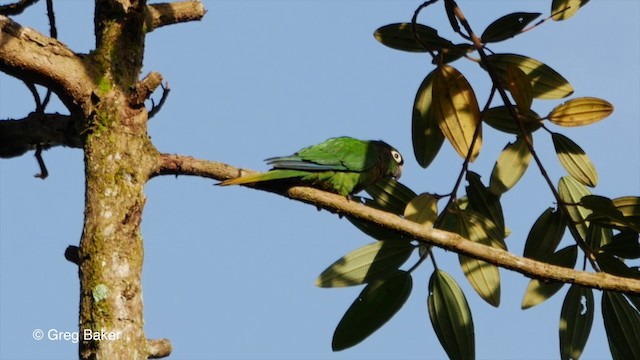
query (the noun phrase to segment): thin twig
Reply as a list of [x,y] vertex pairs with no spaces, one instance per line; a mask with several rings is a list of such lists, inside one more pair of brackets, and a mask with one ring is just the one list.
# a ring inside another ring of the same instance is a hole
[[156,106],[155,104],[153,100],[152,98],[151,100],[152,104],[152,108],[149,111],[148,115],[148,119],[150,119],[154,116],[160,111],[166,100],[170,92],[169,84],[167,81],[166,85],[161,85],[162,89],[162,93],[161,98],[158,104]]
[[57,31],[56,27],[55,14],[53,8],[53,0],[48,0],[46,1],[47,9],[47,15],[49,20],[50,28],[50,37],[55,38],[57,38]]
[[35,84],[29,81],[25,80],[23,80],[24,83],[31,93],[33,97],[36,104],[36,108],[35,112],[38,113],[42,113],[44,109],[43,108],[42,102],[36,87],[35,88]]
[[34,175],[34,177],[39,178],[45,180],[48,176],[48,171],[42,156],[43,146],[44,145],[38,144],[36,149],[35,156],[37,161],[40,168],[40,173]]

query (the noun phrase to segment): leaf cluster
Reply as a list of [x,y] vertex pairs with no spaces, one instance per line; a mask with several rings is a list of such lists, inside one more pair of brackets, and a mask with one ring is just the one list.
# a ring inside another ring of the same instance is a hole
[[[434,66],[420,83],[413,104],[411,131],[415,159],[425,169],[437,156],[446,139],[462,158],[461,170],[450,194],[417,193],[395,180],[384,180],[365,189],[370,197],[354,197],[365,205],[390,212],[425,227],[445,230],[481,244],[506,250],[505,238],[510,234],[503,215],[501,198],[518,183],[533,161],[540,170],[556,208],[546,208],[534,223],[527,237],[523,256],[567,268],[575,268],[582,254],[582,271],[589,263],[593,270],[633,278],[640,278],[640,270],[625,264],[626,260],[640,258],[640,196],[626,196],[613,199],[593,194],[590,189],[598,184],[596,167],[582,148],[567,136],[553,129],[591,125],[609,116],[615,108],[605,100],[593,97],[577,97],[559,104],[543,117],[533,110],[534,101],[566,99],[575,92],[569,81],[551,67],[529,56],[507,53],[487,53],[491,44],[518,36],[550,20],[559,21],[571,18],[587,1],[553,0],[549,17],[527,28],[541,13],[516,12],[502,16],[489,25],[479,37],[474,34],[456,2],[445,0],[445,10],[453,29],[464,41],[456,43],[439,35],[437,30],[417,22],[418,12],[437,1],[429,1],[418,8],[411,23],[395,23],[380,27],[373,35],[381,44],[396,50],[430,55]],[[316,285],[323,287],[366,285],[341,320],[334,334],[333,350],[342,350],[358,344],[386,323],[404,304],[411,292],[413,271],[430,257],[434,267],[426,297],[427,308],[433,328],[443,348],[451,359],[475,359],[474,328],[472,314],[464,293],[454,279],[438,267],[430,246],[372,223],[348,217],[355,226],[378,241],[351,252],[332,264],[317,278]],[[602,314],[613,359],[640,358],[640,299],[630,295],[604,291],[602,295]],[[595,312],[593,290],[573,283],[567,292],[560,312],[559,346],[561,359],[579,359],[588,339]],[[477,294],[490,305],[499,307],[501,290],[499,269],[496,265],[458,254],[461,270]],[[514,136],[496,159],[487,184],[468,167],[481,153],[483,143],[482,126],[485,122],[491,129]],[[533,136],[541,129],[550,136],[559,162],[567,173],[554,186],[535,150]],[[462,59],[476,62],[491,80],[491,96],[481,107],[472,86],[451,63]],[[540,304],[558,292],[565,284],[532,278],[521,301],[523,310]],[[567,229],[575,243],[558,249]],[[403,269],[415,253],[417,248],[417,259]],[[468,183],[460,195],[462,179]],[[493,104],[496,93],[502,102]],[[446,202],[439,210],[439,201]]]

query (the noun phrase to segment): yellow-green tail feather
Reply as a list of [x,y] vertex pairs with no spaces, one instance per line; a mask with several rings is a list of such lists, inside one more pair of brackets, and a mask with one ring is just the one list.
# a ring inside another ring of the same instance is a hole
[[272,170],[265,173],[260,173],[226,180],[216,184],[222,186],[234,185],[253,184],[261,182],[287,179],[303,177],[310,174],[306,171],[294,170]]

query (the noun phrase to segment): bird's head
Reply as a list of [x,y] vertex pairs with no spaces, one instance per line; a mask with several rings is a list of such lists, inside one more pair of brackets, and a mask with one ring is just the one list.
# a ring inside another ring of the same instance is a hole
[[404,163],[403,157],[398,150],[392,148],[390,152],[391,152],[392,162],[391,166],[389,168],[389,173],[390,171],[392,177],[397,180],[401,177],[402,172],[402,168]]
[[397,180],[401,177],[402,169],[404,162],[403,158],[399,151],[383,141],[374,141],[381,151],[379,151],[381,161],[383,165],[383,171],[385,177],[391,177]]

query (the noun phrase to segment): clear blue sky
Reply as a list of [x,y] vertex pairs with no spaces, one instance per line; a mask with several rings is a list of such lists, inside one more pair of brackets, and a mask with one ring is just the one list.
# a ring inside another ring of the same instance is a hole
[[[333,136],[348,135],[364,139],[383,139],[398,148],[407,159],[402,181],[416,192],[449,192],[462,161],[447,144],[429,170],[420,169],[412,154],[409,120],[416,89],[432,67],[428,56],[394,51],[377,43],[371,35],[376,28],[390,23],[409,21],[419,1],[264,1],[206,1],[207,14],[203,21],[159,29],[148,36],[144,71],[160,71],[173,89],[164,108],[148,128],[159,151],[189,155],[258,170],[267,170],[261,159],[286,154]],[[210,179],[165,177],[152,180],[145,189],[148,199],[143,222],[145,261],[143,277],[146,332],[150,338],[168,337],[174,345],[172,359],[446,359],[432,329],[426,310],[426,286],[433,267],[427,262],[414,275],[414,291],[404,308],[379,331],[357,347],[334,354],[330,347],[333,330],[361,288],[321,289],[314,286],[316,276],[341,255],[372,241],[343,219],[291,200],[245,188],[217,188]],[[80,149],[54,148],[43,154],[51,176],[44,181],[32,177],[38,170],[33,153],[0,162],[0,359],[66,359],[76,357],[77,345],[68,341],[32,340],[34,329],[78,331],[78,269],[62,257],[67,245],[77,245],[83,226],[83,163]],[[591,1],[577,16],[563,23],[550,23],[510,41],[492,46],[493,51],[522,53],[547,63],[566,77],[577,90],[572,97],[595,96],[609,100],[617,109],[611,117],[590,127],[556,129],[581,145],[596,165],[601,179],[595,192],[611,197],[640,194],[640,26],[640,1]],[[527,278],[502,270],[502,305],[496,310],[479,299],[463,276],[455,254],[437,249],[438,265],[457,279],[473,309],[478,359],[558,359],[558,320],[565,289],[549,301],[526,311],[519,310]],[[520,254],[532,221],[554,202],[537,169],[531,167],[521,182],[503,198],[507,224],[514,233],[506,240],[511,251]],[[93,8],[89,1],[56,1],[59,38],[79,53],[93,48]],[[460,1],[460,5],[478,34],[493,20],[511,11],[549,12],[551,1]],[[22,83],[0,74],[0,118],[21,118],[34,109],[32,98]],[[472,168],[487,180],[499,151],[513,138],[485,128],[485,148]],[[583,359],[610,358],[597,296],[596,319]],[[488,95],[487,76],[474,64],[462,60],[453,64],[471,80],[482,103]],[[548,135],[540,131],[534,140],[554,180],[563,175]],[[21,23],[48,33],[43,1],[16,19]],[[419,21],[441,29],[447,29],[440,5],[426,12]],[[543,115],[560,101],[535,101],[533,108]],[[49,110],[65,111],[57,104]]]

